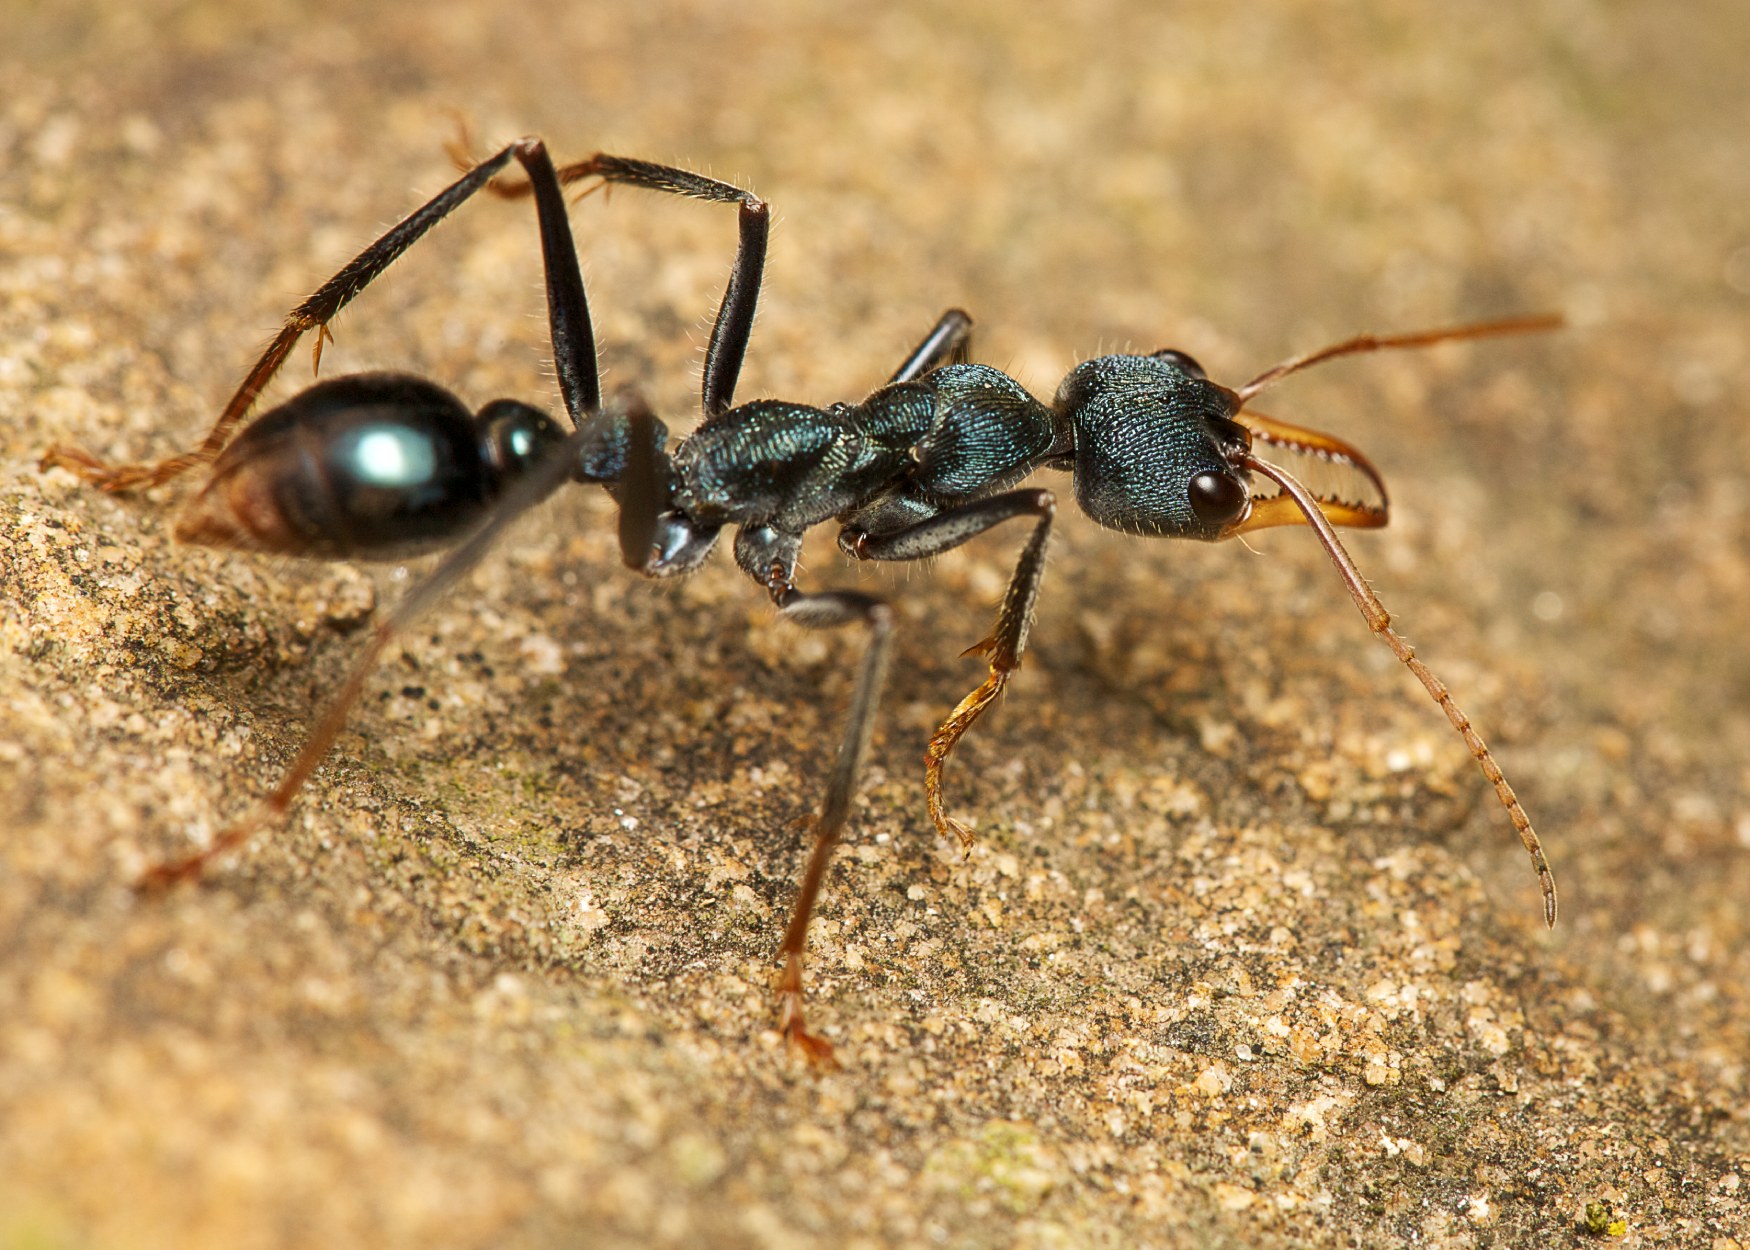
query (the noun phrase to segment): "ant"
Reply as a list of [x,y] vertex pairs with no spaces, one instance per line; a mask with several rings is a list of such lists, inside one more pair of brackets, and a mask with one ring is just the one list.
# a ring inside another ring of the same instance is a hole
[[[158,485],[205,464],[210,474],[174,527],[182,542],[322,559],[400,559],[449,547],[453,550],[380,622],[278,787],[200,851],[150,869],[140,885],[160,888],[190,877],[282,816],[337,737],[382,651],[484,556],[515,518],[568,482],[602,484],[616,501],[623,562],[648,578],[697,570],[730,525],[735,563],[767,593],[782,618],[812,630],[861,625],[867,638],[837,756],[814,827],[815,841],[780,948],[781,1031],[811,1060],[831,1062],[832,1045],[807,1029],[802,1002],[806,929],[858,784],[890,655],[894,613],[882,598],[850,590],[802,591],[793,579],[805,530],[833,521],[843,554],[856,560],[901,561],[933,557],[1014,518],[1032,525],[990,634],[966,653],[985,656],[989,675],[937,728],[926,751],[925,793],[935,828],[970,851],[974,833],[946,813],[942,777],[957,742],[1002,692],[1025,652],[1057,504],[1052,491],[1019,485],[1039,467],[1071,472],[1078,505],[1099,525],[1135,535],[1219,541],[1280,524],[1310,526],[1367,623],[1437,701],[1490,782],[1539,875],[1547,924],[1556,922],[1554,879],[1531,823],[1485,744],[1442,684],[1405,643],[1337,537],[1334,526],[1382,527],[1390,514],[1383,480],[1365,455],[1341,439],[1246,410],[1255,396],[1290,374],[1339,356],[1555,328],[1558,316],[1527,316],[1407,334],[1355,337],[1279,364],[1234,390],[1210,381],[1192,357],[1175,350],[1101,357],[1075,366],[1047,405],[1001,371],[969,361],[971,318],[950,309],[886,382],[860,403],[819,407],[767,399],[732,406],[761,285],[771,214],[752,192],[674,167],[602,154],[557,169],[539,138],[521,138],[479,163],[376,240],[293,310],[197,448],[155,463],[109,467],[81,449],[54,447],[42,459],[112,493]],[[572,431],[520,400],[496,399],[475,413],[436,383],[379,371],[321,381],[240,429],[260,393],[305,334],[313,331],[316,366],[333,317],[438,222],[484,188],[507,198],[533,197],[540,229],[553,360]],[[605,399],[564,188],[576,182],[633,187],[738,206],[739,244],[704,357],[701,425],[670,447],[666,428],[634,393]],[[1341,474],[1344,487],[1315,492],[1261,450]],[[1276,488],[1254,494],[1254,474]],[[500,177],[514,160],[525,177]]]

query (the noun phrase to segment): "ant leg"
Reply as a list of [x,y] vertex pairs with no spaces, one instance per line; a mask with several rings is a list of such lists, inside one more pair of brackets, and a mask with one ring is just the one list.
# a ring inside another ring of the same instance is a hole
[[487,520],[396,605],[393,611],[375,627],[340,688],[275,790],[243,819],[221,831],[204,850],[152,867],[143,874],[137,887],[144,891],[161,889],[198,876],[210,862],[247,842],[255,833],[280,820],[339,735],[385,648],[446,594],[491,550],[512,523],[572,477],[581,452],[602,434],[597,425],[619,419],[619,414],[604,414],[569,437],[507,492]]
[[1387,335],[1363,334],[1287,360],[1263,372],[1234,392],[1242,405],[1286,376],[1331,359],[1381,350],[1417,348],[1445,342],[1559,329],[1566,324],[1562,314],[1534,314],[1422,331]]
[[803,969],[807,930],[833,852],[842,835],[872,733],[879,698],[885,679],[892,634],[892,610],[884,600],[854,591],[802,593],[789,581],[789,570],[774,565],[767,584],[783,618],[810,629],[827,629],[860,622],[868,627],[869,639],[850,705],[845,729],[819,815],[814,823],[816,838],[779,952],[785,964],[779,982],[781,1032],[811,1063],[832,1064],[832,1045],[805,1028]]
[[665,448],[666,430],[652,414],[641,398],[633,397],[628,406],[628,439],[625,460],[615,491],[618,508],[618,536],[623,562],[628,568],[642,572],[647,571],[656,542],[660,517],[670,501],[666,473],[673,468]]
[[[590,178],[601,178],[601,185],[625,185],[707,201],[739,204],[738,245],[730,277],[713,326],[706,353],[701,396],[706,417],[728,410],[746,353],[761,286],[770,226],[770,205],[747,190],[685,170],[638,159],[599,153],[558,169],[557,176],[562,186]],[[530,182],[497,180],[490,185],[494,193],[506,198],[517,198],[531,193]]]
[[[160,485],[218,456],[263,389],[283,365],[295,345],[308,331],[317,330],[315,357],[317,364],[330,320],[436,224],[488,184],[513,157],[525,163],[541,146],[538,140],[525,139],[509,145],[479,163],[372,243],[287,315],[285,323],[242,382],[202,442],[193,450],[152,463],[135,463],[112,467],[80,448],[53,446],[41,459],[42,468],[65,467],[92,484],[112,493]],[[589,334],[586,312],[580,329],[586,341]],[[593,376],[593,343],[589,343],[589,353]]]
[[[569,230],[562,191],[543,143],[533,138],[521,140],[475,170],[467,195],[479,189],[494,168],[513,156],[526,168],[535,192],[541,228],[553,350],[565,402],[579,428],[506,492],[485,522],[416,586],[375,629],[328,709],[276,789],[248,817],[221,832],[205,850],[148,871],[141,884],[147,887],[163,886],[197,875],[210,861],[246,841],[255,831],[280,818],[336,739],[383,650],[482,559],[513,521],[572,477],[585,476],[580,467],[619,436],[629,438],[628,466],[652,474],[662,435],[659,425],[637,398],[626,400],[621,411],[601,413],[593,337],[576,252]],[[400,237],[395,252],[380,244],[366,253],[368,264],[355,261],[354,294],[442,216],[440,212],[411,233]],[[322,289],[336,288],[345,271]],[[443,209],[447,213],[465,194]]]
[[560,180],[543,142],[530,137],[512,145],[511,150],[526,171],[536,202],[549,313],[550,342],[562,397],[574,427],[579,428],[601,411],[601,402],[597,353],[584,287]]
[[957,308],[951,308],[943,313],[934,327],[906,358],[889,380],[888,385],[912,381],[933,369],[947,363],[965,363],[969,357],[973,321],[969,314]]
[[876,560],[911,560],[938,555],[1005,521],[1020,516],[1037,516],[1035,528],[1019,559],[1000,606],[996,627],[991,634],[962,654],[981,654],[989,658],[989,677],[963,700],[933,734],[926,755],[926,795],[931,818],[944,838],[953,835],[968,852],[976,840],[969,826],[946,815],[942,795],[944,767],[960,738],[1005,689],[1010,675],[1022,661],[1045,566],[1045,552],[1057,505],[1051,491],[1024,488],[963,505],[895,532],[877,536],[848,529],[841,534],[841,548],[857,558]]
[[[657,497],[664,460],[662,427],[638,395],[622,395],[610,410],[594,414],[529,472],[514,483],[481,526],[406,595],[374,630],[341,686],[277,787],[245,818],[222,830],[205,849],[147,870],[138,884],[142,890],[160,889],[199,875],[212,861],[247,842],[257,832],[281,819],[337,738],[385,648],[454,587],[493,548],[511,524],[569,480],[596,481],[611,485],[625,483],[643,499]],[[626,562],[640,568],[649,540],[641,537],[646,504],[622,502],[621,544],[631,532],[639,560]]]

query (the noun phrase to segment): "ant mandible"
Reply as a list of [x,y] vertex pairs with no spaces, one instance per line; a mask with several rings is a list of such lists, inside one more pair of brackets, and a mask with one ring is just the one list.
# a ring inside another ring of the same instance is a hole
[[[602,154],[556,169],[540,139],[524,137],[485,159],[371,244],[293,311],[197,448],[156,463],[109,467],[81,449],[54,447],[43,458],[110,492],[159,485],[200,464],[211,472],[174,527],[182,542],[323,559],[399,559],[451,546],[451,553],[380,622],[277,789],[201,851],[151,869],[141,885],[158,888],[190,877],[282,815],[333,743],[385,646],[478,562],[515,518],[568,481],[603,484],[617,502],[623,562],[649,578],[685,574],[701,566],[725,526],[735,526],[734,558],[788,620],[811,630],[861,624],[869,636],[815,830],[815,842],[780,949],[781,1031],[812,1060],[831,1061],[831,1045],[807,1029],[802,1005],[806,930],[834,847],[841,837],[869,741],[892,642],[893,612],[882,598],[854,591],[802,591],[792,581],[805,530],[834,521],[840,549],[855,560],[904,561],[939,555],[1012,518],[1033,523],[989,636],[968,651],[988,658],[988,676],[937,728],[926,751],[925,796],[936,829],[971,849],[973,832],[946,814],[942,774],[958,740],[1001,693],[1024,655],[1057,504],[1052,491],[1019,486],[1037,468],[1071,471],[1078,504],[1097,524],[1132,534],[1217,541],[1279,524],[1309,525],[1371,629],[1419,679],[1462,737],[1503,805],[1539,876],[1547,924],[1556,919],[1554,879],[1529,820],[1486,746],[1444,687],[1400,636],[1338,539],[1333,526],[1380,527],[1389,519],[1385,484],[1364,454],[1340,439],[1245,410],[1261,391],[1307,366],[1350,354],[1554,328],[1557,316],[1521,317],[1416,333],[1352,338],[1275,366],[1235,390],[1216,384],[1183,352],[1105,356],[1074,367],[1048,406],[998,369],[968,362],[971,318],[950,309],[882,387],[860,403],[818,407],[767,399],[731,406],[762,283],[769,207],[751,192],[677,168]],[[432,227],[482,189],[535,200],[543,253],[551,342],[559,385],[573,431],[521,401],[498,399],[474,413],[437,384],[404,374],[368,372],[319,382],[237,432],[261,391],[305,334],[314,331],[316,364],[332,318]],[[665,426],[632,394],[602,402],[595,343],[563,188],[588,179],[739,206],[739,246],[704,356],[702,424],[670,448]],[[1341,471],[1344,489],[1312,491],[1258,449]],[[1252,474],[1273,483],[1275,494],[1253,494]],[[527,177],[508,182],[498,176],[515,160]]]

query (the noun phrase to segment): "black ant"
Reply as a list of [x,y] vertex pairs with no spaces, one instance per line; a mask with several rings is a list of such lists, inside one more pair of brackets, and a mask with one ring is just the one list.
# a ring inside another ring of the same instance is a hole
[[[1363,453],[1334,437],[1245,410],[1255,396],[1289,374],[1338,356],[1552,328],[1557,316],[1522,317],[1410,334],[1355,337],[1273,367],[1235,390],[1216,384],[1183,352],[1104,356],[1073,368],[1048,406],[998,369],[968,362],[971,318],[950,309],[882,387],[860,403],[818,407],[765,399],[731,407],[758,299],[768,235],[769,207],[748,191],[676,168],[602,154],[556,170],[541,140],[525,137],[480,163],[380,237],[293,311],[197,449],[153,464],[110,468],[80,449],[52,448],[44,458],[111,492],[161,484],[198,465],[211,464],[208,481],[186,506],[174,532],[181,541],[321,559],[399,559],[453,545],[453,551],[382,620],[278,788],[202,851],[151,869],[142,885],[161,886],[187,878],[282,815],[332,744],[385,646],[477,563],[513,519],[568,481],[602,484],[618,502],[621,555],[630,568],[652,578],[687,574],[702,565],[725,526],[735,526],[734,558],[788,620],[813,630],[860,624],[869,634],[841,745],[814,828],[816,839],[781,947],[781,1030],[812,1059],[829,1060],[832,1048],[803,1022],[803,961],[807,926],[866,754],[892,642],[893,614],[883,599],[855,591],[801,591],[792,580],[805,530],[830,520],[847,557],[890,562],[936,556],[1012,518],[1033,524],[990,634],[968,652],[988,657],[989,675],[939,726],[928,746],[924,787],[937,830],[971,848],[972,831],[946,814],[941,781],[956,742],[1002,692],[1024,654],[1057,504],[1053,492],[1019,484],[1039,467],[1071,472],[1079,506],[1101,526],[1139,535],[1216,541],[1287,523],[1310,525],[1367,622],[1437,701],[1490,781],[1539,874],[1547,923],[1556,921],[1554,879],[1529,820],[1484,743],[1441,683],[1414,654],[1341,545],[1333,526],[1380,527],[1389,519],[1385,484]],[[554,364],[573,432],[521,401],[497,399],[474,414],[439,385],[408,375],[369,372],[320,382],[236,431],[303,334],[314,331],[317,364],[330,319],[431,228],[481,189],[534,198],[541,234]],[[705,353],[702,424],[670,448],[666,428],[634,395],[602,402],[596,349],[563,187],[591,179],[739,206],[739,248]],[[1258,449],[1340,471],[1344,489],[1312,491]],[[514,159],[527,179],[508,183],[497,177]],[[1275,485],[1275,493],[1253,495],[1253,474]]]

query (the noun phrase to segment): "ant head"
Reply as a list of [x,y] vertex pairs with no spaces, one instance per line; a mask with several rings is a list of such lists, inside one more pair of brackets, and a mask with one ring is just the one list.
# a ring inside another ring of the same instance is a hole
[[1306,474],[1313,484],[1307,493],[1330,523],[1362,527],[1384,526],[1389,513],[1385,488],[1376,470],[1359,450],[1333,436],[1243,410],[1243,395],[1207,380],[1197,363],[1181,352],[1167,350],[1148,356],[1112,356],[1089,361],[1072,371],[1058,391],[1056,407],[1073,428],[1075,485],[1080,505],[1097,523],[1129,533],[1216,541],[1257,529],[1311,521],[1289,492],[1254,494],[1251,477],[1258,463],[1253,454],[1260,445]]
[[1073,369],[1058,390],[1054,405],[1073,430],[1075,488],[1081,508],[1100,525],[1130,533],[1209,540],[1224,538],[1251,508],[1242,462],[1251,447],[1251,433],[1233,419],[1240,404],[1232,391],[1208,381],[1191,358],[1171,351],[1149,356],[1109,356],[1088,361]]

